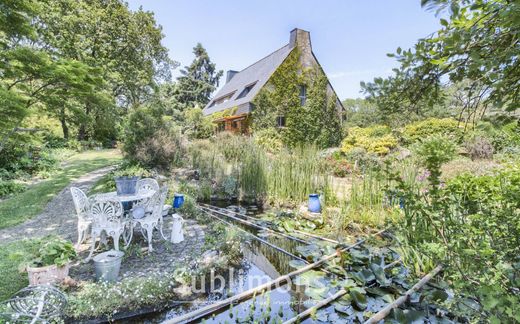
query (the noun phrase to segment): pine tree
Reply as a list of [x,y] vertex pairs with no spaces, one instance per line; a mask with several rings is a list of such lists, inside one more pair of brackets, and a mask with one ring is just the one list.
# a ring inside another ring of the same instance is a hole
[[206,50],[199,42],[193,49],[193,51],[195,58],[190,66],[186,66],[180,71],[182,75],[178,78],[178,82],[176,86],[175,96],[178,102],[185,107],[192,107],[196,105],[203,107],[209,102],[211,93],[218,87],[220,78],[223,74],[222,70],[217,71],[215,63],[212,63]]

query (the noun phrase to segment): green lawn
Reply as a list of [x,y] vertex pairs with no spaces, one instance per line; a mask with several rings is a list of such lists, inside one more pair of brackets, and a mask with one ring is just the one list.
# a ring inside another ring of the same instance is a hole
[[121,160],[121,153],[117,150],[101,150],[99,151],[88,151],[77,154],[71,157],[64,162],[63,167],[49,178],[28,188],[26,191],[15,195],[4,201],[0,202],[0,229],[13,226],[22,223],[40,213],[49,201],[65,187],[75,179],[87,173],[106,166],[114,164]]
[[28,276],[26,272],[21,272],[20,266],[24,263],[30,261],[32,255],[33,255],[38,251],[40,240],[38,239],[33,239],[31,240],[22,240],[2,245],[0,245],[0,275],[2,279],[0,282],[0,301],[6,300],[19,290],[27,286],[28,284]]

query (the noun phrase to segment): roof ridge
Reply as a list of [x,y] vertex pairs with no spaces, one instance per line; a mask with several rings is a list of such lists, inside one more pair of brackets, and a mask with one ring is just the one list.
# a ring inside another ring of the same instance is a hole
[[290,45],[289,43],[276,50],[267,55],[251,64],[238,72],[237,74],[238,74],[244,71],[258,63],[269,57],[275,53],[282,50],[283,49]]

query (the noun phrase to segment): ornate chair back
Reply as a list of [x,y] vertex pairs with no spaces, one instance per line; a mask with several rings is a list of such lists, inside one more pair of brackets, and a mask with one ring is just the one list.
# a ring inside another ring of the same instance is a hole
[[85,193],[80,189],[76,187],[71,187],[70,189],[78,218],[82,220],[90,220],[91,218],[89,212],[90,207],[89,204],[89,200]]
[[120,201],[112,200],[101,199],[97,199],[93,198],[90,203],[91,205],[90,212],[93,219],[94,226],[99,228],[114,227],[122,226],[123,212],[123,207]]
[[146,179],[142,179],[138,180],[137,185],[137,192],[156,191],[156,193],[159,189],[159,185],[158,183],[155,179],[149,178],[144,178]]
[[168,186],[164,186],[158,190],[151,199],[148,206],[151,208],[152,212],[152,217],[158,218],[162,217],[162,213],[165,201],[167,197],[168,191]]

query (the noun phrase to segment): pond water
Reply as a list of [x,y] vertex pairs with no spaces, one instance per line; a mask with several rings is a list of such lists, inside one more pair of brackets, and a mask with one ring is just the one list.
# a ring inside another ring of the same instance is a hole
[[[146,316],[137,321],[148,323],[159,323],[202,307],[210,303],[222,300],[270,281],[295,270],[288,264],[294,258],[267,245],[255,239],[251,239],[248,246],[243,248],[244,258],[241,268],[233,270],[225,279],[225,283],[219,292],[210,293],[204,301],[176,306],[160,313]],[[289,286],[285,285],[266,293],[255,297],[230,307],[225,307],[221,312],[205,318],[198,319],[193,322],[220,323],[233,323],[252,322],[252,319],[258,320],[262,318],[265,320],[272,319],[286,320],[305,310],[304,302],[307,298],[300,287],[293,285]],[[220,218],[234,224],[291,253],[296,255],[296,247],[303,244],[292,240],[274,235],[269,235],[249,226],[240,223],[224,216]],[[261,209],[253,205],[245,205],[247,216],[255,216],[261,213]],[[226,205],[219,204],[218,207],[226,207]],[[314,322],[308,319],[305,323]],[[218,288],[219,280],[215,283]]]
[[[139,318],[134,318],[128,322],[157,323],[182,315],[256,287],[295,270],[289,263],[295,258],[255,239],[253,237],[243,248],[244,257],[241,268],[233,270],[223,278],[215,278],[216,287],[211,287],[211,292],[199,301],[181,304],[161,312]],[[286,285],[231,306],[224,307],[218,312],[202,318],[193,319],[192,323],[281,323],[292,318],[312,305],[308,296],[310,291],[306,293],[304,286],[296,285],[293,281],[292,285]],[[324,307],[317,311],[313,318],[308,318],[300,323],[350,323],[354,321],[364,322],[363,311],[353,311],[350,301],[345,304],[337,304]],[[292,254],[298,254],[297,247],[301,246],[306,244],[265,232],[244,224],[220,214],[220,218],[247,231]],[[366,296],[366,309],[376,313],[390,301],[378,297]],[[445,318],[436,318],[426,306],[413,311],[418,319],[424,320],[427,315],[429,323],[448,322]],[[335,275],[323,273],[324,269],[316,269],[322,279],[314,279],[329,287],[332,281],[339,278]],[[256,206],[243,206],[243,212],[252,217],[257,217],[262,211]],[[323,246],[326,242],[305,239],[310,243]],[[328,294],[334,294],[340,288],[331,288]],[[316,296],[315,300],[323,299],[327,296]],[[319,286],[311,289],[319,292]],[[221,205],[217,207],[227,207]]]

